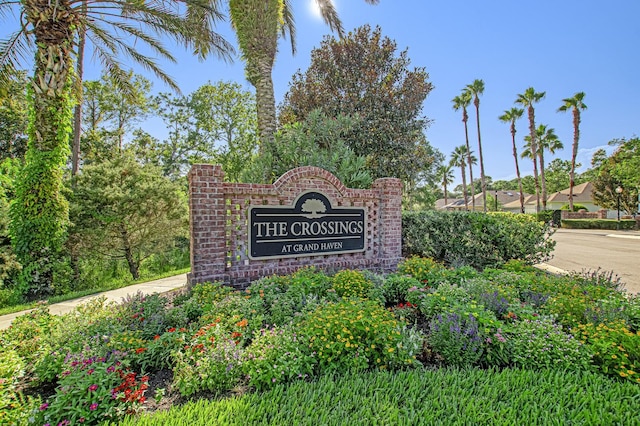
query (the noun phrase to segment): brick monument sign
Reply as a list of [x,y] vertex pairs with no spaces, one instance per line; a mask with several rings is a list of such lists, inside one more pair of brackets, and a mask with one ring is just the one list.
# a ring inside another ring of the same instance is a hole
[[395,178],[377,179],[370,189],[348,189],[337,177],[325,170],[310,166],[293,169],[284,174],[273,184],[245,184],[224,182],[224,173],[219,165],[194,165],[189,173],[189,193],[191,252],[191,272],[188,277],[189,285],[209,281],[220,281],[240,289],[245,288],[254,280],[264,276],[289,274],[304,266],[314,266],[327,271],[349,268],[394,271],[401,257],[401,181]]

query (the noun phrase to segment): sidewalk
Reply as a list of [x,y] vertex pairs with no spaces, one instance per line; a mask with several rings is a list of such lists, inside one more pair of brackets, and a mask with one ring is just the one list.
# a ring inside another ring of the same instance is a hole
[[[50,305],[49,306],[49,312],[56,315],[64,314],[72,311],[78,306],[98,297],[105,296],[108,302],[121,302],[127,295],[141,292],[146,295],[157,293],[163,293],[186,286],[187,281],[185,273],[178,275],[144,283],[137,284],[113,290],[95,294]],[[8,328],[16,317],[23,315],[28,312],[28,310],[0,316],[0,330]]]

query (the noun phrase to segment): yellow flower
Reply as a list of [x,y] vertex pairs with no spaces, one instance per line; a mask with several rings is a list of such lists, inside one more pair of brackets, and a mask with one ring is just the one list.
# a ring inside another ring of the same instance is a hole
[[611,355],[612,360],[613,359],[617,359],[617,357],[614,353],[614,355]]

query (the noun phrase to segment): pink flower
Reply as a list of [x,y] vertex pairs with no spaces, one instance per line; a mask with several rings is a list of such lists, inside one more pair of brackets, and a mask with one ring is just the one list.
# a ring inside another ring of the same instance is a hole
[[48,408],[49,404],[45,403],[44,403],[40,405],[39,410],[42,411],[46,410]]
[[98,389],[98,385],[97,384],[93,384],[89,386],[88,390],[91,392],[96,391]]
[[94,374],[92,373],[96,370],[92,369],[89,369],[87,372],[88,375]]
[[98,404],[96,403],[94,403],[90,405],[90,409],[91,411],[95,411],[98,407]]

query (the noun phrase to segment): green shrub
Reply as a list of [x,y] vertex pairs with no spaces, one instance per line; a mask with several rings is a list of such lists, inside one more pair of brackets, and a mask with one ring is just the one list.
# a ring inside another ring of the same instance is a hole
[[483,343],[484,339],[478,325],[476,318],[472,315],[461,315],[455,312],[438,314],[429,322],[429,333],[427,339],[428,344],[444,361],[447,365],[462,366],[467,366],[476,364],[480,359],[483,353]]
[[517,366],[529,369],[553,368],[565,370],[589,370],[591,362],[591,355],[589,350],[578,340],[571,335],[564,332],[561,327],[549,319],[539,319],[534,321],[526,320],[516,323],[507,339],[511,350],[513,363]]
[[629,330],[623,321],[616,321],[604,324],[581,324],[573,329],[574,335],[592,351],[594,364],[605,374],[618,376],[636,383],[640,384],[640,331],[634,333]]
[[240,363],[241,352],[235,340],[238,336],[230,333],[216,322],[202,327],[190,337],[183,350],[175,353],[176,363],[174,369],[174,377],[173,386],[185,397],[201,391],[209,391],[215,394],[220,394],[232,388],[239,380],[242,374]]
[[355,270],[350,270],[343,270],[337,273],[333,277],[333,288],[336,292],[338,296],[346,298],[356,297],[359,298],[367,298],[370,292],[373,288],[373,283],[367,279],[361,271]]
[[626,219],[618,221],[614,219],[562,219],[562,227],[569,229],[593,229],[614,230],[618,229],[625,230],[631,230],[636,228],[636,221]]
[[308,339],[298,333],[290,325],[280,328],[276,327],[268,329],[262,329],[243,353],[242,371],[247,376],[248,384],[258,390],[270,388],[278,384],[299,380],[306,380],[312,377],[316,362],[315,358],[310,352]]
[[428,319],[445,312],[451,312],[455,306],[464,305],[471,301],[471,296],[465,289],[457,285],[445,283],[436,288],[426,292],[424,289],[413,289],[408,292],[407,301],[417,306],[421,313]]
[[362,370],[373,367],[386,368],[395,358],[394,354],[402,343],[402,335],[399,329],[399,324],[392,313],[373,301],[358,299],[352,299],[347,301],[327,304],[316,309],[301,325],[301,333],[309,338],[309,346],[317,358],[320,369],[324,371],[333,371],[343,373],[354,370]]
[[[574,203],[573,206],[573,212],[576,212],[580,210],[587,210],[588,212],[588,208],[585,206],[581,204]],[[566,211],[570,210],[570,206],[569,204],[565,204],[559,209],[562,210],[566,210]]]
[[499,266],[512,259],[519,259],[532,265],[547,259],[556,244],[550,237],[552,229],[548,223],[540,222],[527,215],[506,213],[446,212],[424,211],[425,212],[403,212],[403,253],[407,256],[415,255],[429,257],[453,266],[467,265],[479,269],[495,266]]
[[0,424],[7,425],[20,425],[27,424],[32,410],[40,405],[39,400],[31,397],[25,397],[18,389],[19,383],[25,374],[25,364],[23,359],[14,350],[8,349],[0,349]]
[[382,285],[382,295],[385,301],[388,306],[396,305],[406,301],[406,298],[409,288],[421,286],[420,281],[408,275],[393,274],[388,276],[387,276]]
[[433,259],[425,257],[412,256],[400,262],[398,266],[398,272],[402,274],[406,274],[416,279],[422,283],[422,286],[435,287],[444,280],[447,272],[447,268],[442,263],[434,261]]

